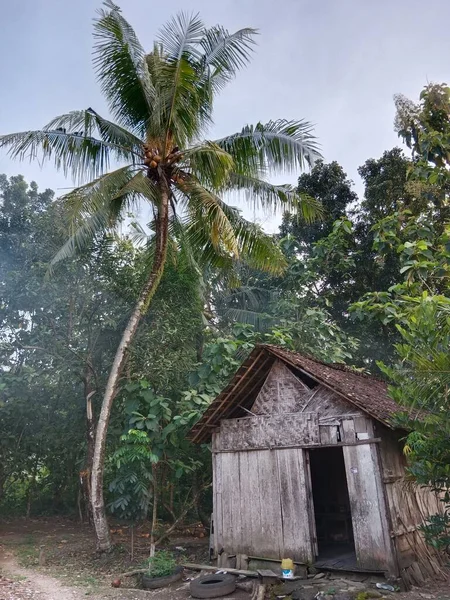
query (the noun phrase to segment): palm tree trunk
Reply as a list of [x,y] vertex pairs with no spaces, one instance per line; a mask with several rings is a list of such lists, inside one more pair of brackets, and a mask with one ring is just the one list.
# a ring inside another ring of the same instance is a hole
[[91,501],[92,497],[91,492],[91,476],[94,452],[95,436],[95,422],[92,403],[92,398],[96,391],[93,380],[93,370],[90,356],[87,356],[84,377],[84,394],[86,405],[86,440],[87,444],[85,468],[80,474],[80,480],[85,508],[86,519],[90,526],[93,524],[93,513]]
[[97,550],[101,552],[109,552],[112,548],[112,542],[107,521],[103,493],[104,462],[107,432],[113,401],[117,393],[119,380],[128,349],[135,336],[139,323],[157,289],[163,272],[167,254],[168,234],[168,219],[169,191],[164,181],[161,181],[161,200],[156,218],[155,247],[155,254],[150,275],[142,291],[121,338],[109,375],[97,424],[92,468],[91,487],[93,518],[97,541]]

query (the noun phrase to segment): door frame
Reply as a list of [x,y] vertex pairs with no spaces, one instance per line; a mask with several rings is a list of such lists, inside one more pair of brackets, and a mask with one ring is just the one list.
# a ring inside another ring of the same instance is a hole
[[316,523],[315,518],[311,471],[310,458],[310,452],[313,448],[309,449],[305,449],[303,453],[304,457],[304,467],[306,487],[307,497],[308,517],[312,550],[312,554],[315,560],[317,560],[318,554],[318,545]]
[[[324,449],[324,446],[314,446],[305,451],[305,470],[308,490],[309,506],[308,505],[311,536],[312,541],[313,539],[313,553],[317,561],[319,554],[319,547],[317,535],[317,528],[315,516],[315,512],[313,490],[310,459],[310,452],[317,450]],[[343,445],[327,445],[326,448],[340,450],[345,472],[346,470],[346,465],[344,449]],[[353,529],[353,513],[351,503],[350,492],[347,477],[345,477],[344,482],[347,489],[347,493],[349,497],[349,506],[352,523],[352,531]],[[354,538],[354,531],[353,533],[353,540],[352,544],[357,555],[357,550]]]

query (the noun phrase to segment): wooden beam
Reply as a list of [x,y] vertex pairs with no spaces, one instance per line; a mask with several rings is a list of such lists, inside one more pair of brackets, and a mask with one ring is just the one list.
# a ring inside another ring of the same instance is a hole
[[[261,364],[256,370],[253,374],[244,384],[239,390],[238,394],[236,394],[236,397],[240,397],[243,395],[243,391],[250,383],[254,384],[248,392],[250,393],[261,383],[263,384],[268,375],[261,377],[255,381],[254,381],[258,374],[267,366],[273,361],[272,357],[268,356],[264,360]],[[229,415],[228,413],[228,418],[232,414],[233,410],[231,410]],[[234,409],[238,407],[234,406],[231,408]]]
[[[218,401],[218,406],[214,410],[213,406],[214,402],[211,406],[213,409],[211,415],[207,418],[205,423],[199,424],[199,435],[201,434],[202,428],[206,426],[215,416],[218,411],[220,411],[225,402],[228,400],[235,386],[230,386],[230,384],[226,387],[230,387],[230,390],[224,394],[224,397],[220,403]],[[245,371],[249,371],[259,359],[263,353],[261,349],[249,366],[245,368]],[[246,373],[240,378],[242,379],[245,377]],[[241,366],[241,370],[245,365],[245,364]],[[220,395],[216,398],[219,399]],[[193,441],[195,441],[195,437]]]
[[381,438],[372,438],[365,440],[360,440],[353,442],[347,442],[332,444],[320,444],[298,445],[255,447],[240,449],[214,450],[213,454],[224,453],[233,453],[253,451],[270,450],[295,449],[311,449],[330,448],[362,445],[367,444],[378,443],[382,442]]
[[[245,373],[240,377],[238,394],[236,394],[235,399],[241,396],[243,391],[253,379],[257,376],[260,371],[268,362],[272,360],[272,356],[269,354],[263,361],[259,368],[257,368],[255,372],[250,375],[251,371],[255,365],[266,352],[266,350],[261,349],[251,363],[246,368],[244,363],[241,368],[241,369],[245,367]],[[200,441],[204,437],[202,429],[208,425],[222,409],[222,408],[232,395],[237,384],[230,386],[230,390],[224,394],[224,398],[212,412],[210,416],[207,418],[205,423],[198,422],[198,432],[192,439],[193,442]],[[248,377],[246,382],[242,384],[242,382]],[[212,407],[214,403],[210,406]]]

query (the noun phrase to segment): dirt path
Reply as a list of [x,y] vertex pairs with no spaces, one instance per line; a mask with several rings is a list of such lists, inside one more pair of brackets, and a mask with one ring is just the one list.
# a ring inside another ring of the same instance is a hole
[[[160,600],[186,600],[189,596],[189,582],[187,578],[166,588],[152,592],[136,588],[136,578],[125,579],[119,589],[111,587],[111,583],[119,574],[137,567],[148,557],[148,538],[144,535],[137,536],[135,550],[135,563],[130,563],[129,549],[130,537],[126,527],[114,528],[113,532],[118,551],[102,558],[96,554],[94,536],[89,528],[72,520],[55,519],[22,519],[0,520],[0,600],[88,600],[149,600],[156,596]],[[177,544],[187,547],[185,558],[188,562],[205,562],[204,554],[208,555],[208,544],[189,537]],[[45,566],[39,566],[39,555],[42,550]]]
[[40,573],[35,570],[27,569],[20,566],[12,553],[10,553],[0,546],[0,600],[81,600],[86,598],[85,592],[64,586],[56,578]]
[[[0,600],[86,600],[87,596],[91,600],[186,600],[190,598],[189,589],[189,582],[177,582],[166,588],[149,591],[133,588],[122,587],[117,589],[108,586],[104,583],[93,588],[77,587],[62,584],[57,577],[43,573],[39,567],[33,568],[27,568],[20,565],[15,553],[6,546],[0,543]],[[231,596],[222,600],[248,600],[249,595],[243,591],[238,590]]]

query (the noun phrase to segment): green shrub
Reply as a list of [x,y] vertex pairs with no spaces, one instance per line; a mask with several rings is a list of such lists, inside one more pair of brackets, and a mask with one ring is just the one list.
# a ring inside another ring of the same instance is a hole
[[172,574],[177,566],[176,560],[173,554],[169,551],[165,551],[161,550],[156,552],[155,555],[148,560],[148,570],[147,575],[153,578],[168,576]]

